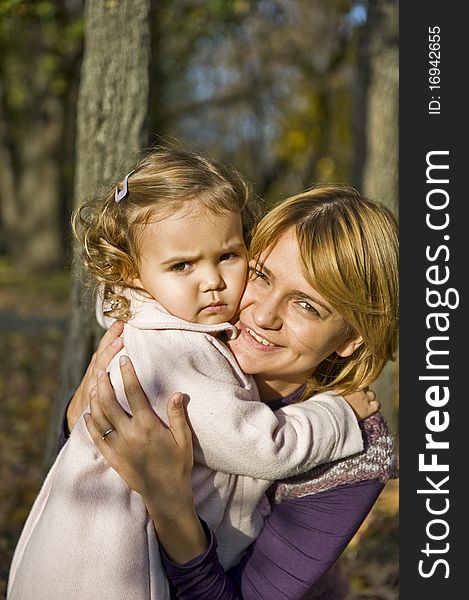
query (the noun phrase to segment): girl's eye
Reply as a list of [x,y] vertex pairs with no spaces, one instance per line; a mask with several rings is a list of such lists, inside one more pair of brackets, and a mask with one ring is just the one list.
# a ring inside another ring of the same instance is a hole
[[170,271],[181,272],[188,270],[190,267],[190,263],[188,262],[182,262],[172,266],[171,267]]
[[220,258],[220,262],[230,260],[237,257],[238,256],[236,253],[232,252],[228,253],[226,253],[221,256]]
[[298,304],[300,307],[309,313],[315,316],[320,317],[320,315],[316,308],[306,301],[299,301]]

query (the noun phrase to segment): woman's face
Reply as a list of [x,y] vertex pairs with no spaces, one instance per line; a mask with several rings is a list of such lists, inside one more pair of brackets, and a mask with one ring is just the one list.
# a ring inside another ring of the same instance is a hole
[[262,398],[267,400],[293,392],[311,376],[318,365],[328,356],[334,352],[342,356],[349,356],[361,342],[361,337],[351,338],[345,321],[303,277],[295,231],[292,227],[283,235],[275,246],[261,255],[257,265],[252,261],[250,279],[240,304],[240,317],[237,326],[241,332],[236,340],[230,341],[230,347],[243,371],[255,376]]

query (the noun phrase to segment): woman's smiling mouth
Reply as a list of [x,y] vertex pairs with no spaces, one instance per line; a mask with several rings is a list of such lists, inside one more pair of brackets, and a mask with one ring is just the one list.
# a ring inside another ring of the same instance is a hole
[[262,350],[279,348],[280,347],[265,338],[261,336],[252,329],[247,326],[243,323],[240,323],[241,334],[242,333],[249,343],[253,344],[257,348],[261,347]]

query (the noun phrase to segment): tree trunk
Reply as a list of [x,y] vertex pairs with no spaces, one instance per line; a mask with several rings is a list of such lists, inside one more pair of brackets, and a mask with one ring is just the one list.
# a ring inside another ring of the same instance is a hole
[[[146,123],[148,104],[150,43],[149,26],[150,0],[87,0],[85,8],[85,45],[78,102],[77,121],[76,164],[74,197],[76,208],[83,199],[91,197],[100,187],[120,180],[125,174],[129,164],[147,140]],[[97,336],[101,334],[94,317],[94,301],[80,280],[81,269],[78,261],[74,262],[72,276],[72,314],[65,346],[59,387],[54,406],[45,465],[47,469],[54,459],[60,427],[60,419],[65,406],[81,379],[95,346]]]
[[[364,194],[383,203],[397,214],[398,208],[398,0],[372,0],[369,4],[368,20],[362,41],[361,58],[361,66],[365,91],[362,118],[364,134],[361,141],[365,145],[364,152],[360,152],[360,147],[356,154],[364,158],[361,168],[361,182],[359,186]],[[389,363],[373,387],[382,405],[382,410],[393,430],[397,428],[398,386],[398,363]]]
[[365,126],[366,142],[366,156],[363,171],[362,188],[365,194],[376,197],[396,213],[398,209],[398,67],[398,0],[375,0],[369,3],[368,42],[369,69],[366,104],[367,117]]

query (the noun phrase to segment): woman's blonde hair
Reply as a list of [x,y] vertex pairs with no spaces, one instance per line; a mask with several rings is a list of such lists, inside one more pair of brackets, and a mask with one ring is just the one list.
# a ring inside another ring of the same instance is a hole
[[103,286],[105,304],[111,308],[105,314],[125,320],[131,316],[130,303],[119,291],[125,288],[135,288],[131,282],[138,276],[139,241],[141,229],[136,226],[162,220],[184,207],[206,209],[215,214],[230,212],[240,213],[247,245],[250,233],[259,216],[259,203],[246,180],[232,167],[221,165],[199,154],[181,149],[156,147],[144,156],[133,169],[127,182],[128,193],[117,203],[115,197],[116,185],[105,191],[100,198],[84,202],[72,216],[72,229],[76,237],[81,243],[81,256],[90,281],[96,288]]
[[348,393],[370,384],[380,373],[387,361],[395,358],[398,340],[398,229],[396,217],[386,207],[362,196],[354,188],[340,185],[321,185],[281,202],[261,220],[254,232],[249,253],[255,260],[263,252],[274,246],[288,229],[295,228],[305,280],[347,321],[349,338],[354,334],[362,336],[363,342],[350,357],[340,357],[334,353],[318,366],[302,398],[310,396],[313,391],[338,390]]

